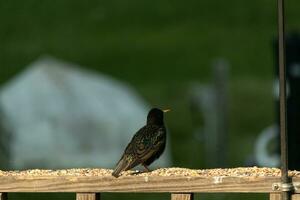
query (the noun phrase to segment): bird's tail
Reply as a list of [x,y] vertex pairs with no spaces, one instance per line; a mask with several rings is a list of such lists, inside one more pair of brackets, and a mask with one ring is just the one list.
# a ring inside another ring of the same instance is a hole
[[127,157],[123,157],[118,163],[112,174],[113,176],[117,178],[117,176],[118,178],[120,173],[128,168],[130,164],[128,160],[128,159],[125,158]]

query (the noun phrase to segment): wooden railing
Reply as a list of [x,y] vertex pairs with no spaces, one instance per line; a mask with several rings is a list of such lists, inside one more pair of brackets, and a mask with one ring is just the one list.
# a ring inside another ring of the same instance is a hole
[[[42,175],[28,175],[24,176],[18,175],[10,175],[0,176],[0,200],[7,199],[7,193],[14,192],[75,192],[77,200],[93,200],[100,199],[101,192],[110,192],[115,193],[119,192],[132,193],[171,193],[171,200],[189,200],[193,199],[193,193],[269,193],[271,200],[281,200],[281,190],[280,177],[276,176],[216,176],[204,176],[172,175],[168,176],[150,175],[145,174],[141,176],[123,176],[116,178],[109,175],[105,176],[67,175],[46,176]],[[292,177],[293,188],[292,195],[292,200],[300,200],[300,176]]]

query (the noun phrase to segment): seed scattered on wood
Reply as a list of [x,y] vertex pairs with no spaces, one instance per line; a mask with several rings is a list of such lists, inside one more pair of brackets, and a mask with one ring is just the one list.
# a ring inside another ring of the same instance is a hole
[[[122,171],[121,176],[177,176],[200,177],[213,177],[218,176],[229,177],[280,177],[281,173],[280,169],[276,168],[258,167],[240,167],[238,168],[227,168],[223,169],[219,168],[215,169],[198,169],[176,168],[161,168],[150,172],[144,173],[138,173],[132,170],[123,172]],[[81,169],[69,169],[53,170],[35,169],[20,171],[0,171],[0,176],[14,176],[18,177],[25,176],[111,176],[112,171],[111,169],[91,168],[85,168]],[[294,177],[300,177],[300,171],[289,171],[289,176]]]

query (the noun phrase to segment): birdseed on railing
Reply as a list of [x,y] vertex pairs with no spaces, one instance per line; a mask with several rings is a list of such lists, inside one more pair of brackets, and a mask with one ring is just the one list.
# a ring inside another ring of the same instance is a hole
[[[180,176],[203,177],[212,177],[216,176],[233,177],[280,177],[281,173],[280,169],[276,168],[258,167],[246,167],[232,168],[228,168],[220,169],[222,168],[212,169],[197,169],[177,168],[161,168],[150,172],[140,173],[136,171],[129,170],[121,173],[121,176]],[[67,169],[53,170],[35,169],[19,171],[0,171],[0,176],[111,176],[112,171],[111,169],[91,168],[79,168],[77,169]],[[300,177],[300,171],[294,171],[289,171],[289,176],[294,177]]]

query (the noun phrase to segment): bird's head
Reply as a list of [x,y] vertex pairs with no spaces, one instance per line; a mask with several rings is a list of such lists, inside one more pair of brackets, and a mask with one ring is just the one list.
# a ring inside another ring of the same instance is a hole
[[157,108],[152,108],[149,112],[147,116],[147,124],[151,124],[162,125],[164,124],[163,119],[164,113],[168,112],[171,110],[169,109],[162,110]]

